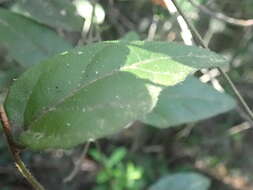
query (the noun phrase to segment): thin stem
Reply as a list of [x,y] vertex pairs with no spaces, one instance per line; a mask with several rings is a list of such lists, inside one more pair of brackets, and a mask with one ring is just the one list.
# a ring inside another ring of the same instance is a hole
[[92,42],[93,38],[93,34],[94,26],[92,25],[94,25],[93,21],[94,23],[94,18],[96,15],[95,16],[96,5],[98,0],[92,0],[91,2],[90,0],[92,7],[91,18],[86,20],[85,21],[83,24],[82,32],[81,33],[81,37],[77,43],[77,45],[82,45],[85,41],[88,44]]
[[[246,112],[249,116],[252,121],[253,119],[253,114],[251,110],[246,102],[228,75],[219,67],[218,68],[218,69],[228,83],[231,88],[233,91],[236,97],[243,107]],[[177,0],[171,0],[177,9],[179,13],[183,18],[187,24],[189,28],[194,35],[195,37],[198,41],[200,45],[204,48],[209,49],[207,45],[205,43],[201,36],[195,27],[191,23],[183,12],[182,10],[176,1]],[[163,0],[165,1],[167,0]]]
[[[175,0],[171,0],[175,6],[178,12],[183,18],[185,22],[188,26],[188,27],[193,35],[195,39],[196,40],[197,40],[199,44],[203,47],[208,49],[207,45],[205,43],[200,34],[194,26],[189,20],[183,12],[179,5],[178,4]],[[163,0],[165,1],[167,0]]]
[[221,13],[215,12],[214,12],[206,7],[200,4],[198,4],[193,0],[188,0],[193,6],[197,8],[204,13],[217,19],[222,21],[233,25],[245,27],[252,26],[253,24],[253,19],[250,19],[246,20],[233,18],[225,15]]
[[172,3],[174,2],[168,1],[164,1],[163,0],[164,4],[169,12],[175,16],[179,26],[181,29],[181,36],[183,40],[186,45],[193,45],[193,37],[191,31],[188,26],[184,19],[183,18],[179,13],[178,15],[178,12],[174,4]]
[[83,160],[86,156],[91,143],[91,141],[88,141],[85,145],[83,150],[78,160],[75,164],[75,167],[74,168],[67,177],[64,178],[63,182],[66,183],[71,181],[78,173],[83,162]]
[[19,147],[17,147],[11,132],[11,127],[7,115],[3,106],[1,104],[0,109],[0,118],[5,136],[6,136],[7,143],[9,147],[9,149],[15,162],[15,164],[18,170],[21,174],[31,185],[35,190],[45,190],[44,188],[36,179],[30,172],[26,167],[24,163],[21,159],[19,153],[20,155],[20,151]]

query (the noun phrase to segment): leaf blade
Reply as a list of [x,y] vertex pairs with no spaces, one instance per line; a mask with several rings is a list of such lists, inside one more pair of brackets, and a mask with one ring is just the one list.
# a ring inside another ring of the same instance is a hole
[[52,27],[64,29],[70,31],[81,31],[83,20],[79,15],[76,15],[76,9],[72,3],[66,0],[60,0],[62,1],[54,0],[28,0],[24,1],[18,1],[12,6],[12,10],[18,13],[28,17],[35,20],[40,23],[45,24]]
[[70,49],[71,45],[67,42],[61,38],[53,31],[31,20],[24,17],[11,12],[4,9],[0,9],[0,42],[3,46],[7,48],[10,56],[20,63],[22,66],[27,67],[40,62],[48,57],[66,50]]
[[175,86],[169,88],[165,88],[161,93],[158,102],[156,106],[151,113],[147,114],[142,120],[144,123],[161,128],[179,125],[190,122],[194,122],[215,116],[219,114],[230,110],[235,108],[236,104],[234,100],[229,96],[225,94],[219,92],[214,89],[210,86],[206,84],[200,82],[197,78],[193,77],[188,77],[185,81]]
[[204,176],[200,174],[193,172],[180,172],[182,173],[177,173],[165,176],[158,180],[158,182],[157,182],[148,189],[151,190],[168,190],[168,187],[173,190],[186,190],[184,189],[193,190],[208,190],[210,186],[210,180]]
[[[227,63],[223,58],[209,60],[212,64],[206,65],[201,62],[210,54],[209,58],[218,57],[218,55],[203,49],[196,48],[195,52],[204,53],[205,57],[195,56],[190,58],[192,59],[189,63],[186,58],[182,59],[184,55],[193,51],[191,47],[186,47],[175,43],[149,42],[108,41],[89,45],[84,47],[77,48],[73,50],[56,56],[42,63],[41,65],[31,69],[30,72],[35,74],[35,80],[31,82],[28,74],[26,74],[17,81],[11,89],[5,104],[8,115],[15,115],[10,119],[14,122],[20,121],[24,131],[20,134],[22,143],[33,149],[57,148],[68,148],[81,143],[92,138],[99,138],[103,136],[109,135],[124,128],[124,126],[142,117],[153,109],[157,101],[159,93],[164,86],[172,86],[181,81],[188,75],[200,68],[211,66],[219,66]],[[76,103],[81,92],[83,98],[89,100],[100,98],[93,102],[95,107],[96,102],[102,101],[105,106],[107,102],[117,102],[119,98],[122,102],[115,107],[111,107],[108,111],[103,110],[102,115],[98,109],[91,113],[86,112],[82,112],[81,109],[67,111],[67,107],[86,107],[87,102]],[[105,91],[103,92],[111,91],[115,93],[110,94],[110,101],[106,100],[103,101],[103,96],[98,96],[104,92],[96,93],[99,88],[94,91],[93,87],[99,84],[104,84],[99,87]],[[146,67],[141,63],[147,63],[149,72],[153,70],[157,65],[162,65],[154,75],[147,75],[143,72],[139,72],[139,68]],[[102,119],[94,119],[97,115],[104,116],[104,121],[107,125],[101,129],[100,125],[95,122]],[[24,85],[28,86],[17,96],[15,93]],[[67,123],[73,123],[71,131],[66,127]],[[88,124],[80,127],[82,122],[86,122],[81,118],[86,118]],[[19,97],[23,94],[26,99],[20,102]],[[114,90],[115,86],[121,91],[118,95]],[[19,102],[18,107],[9,102]],[[143,96],[136,101],[138,94]],[[158,59],[166,57],[165,61]],[[136,67],[133,69],[127,69],[132,66]],[[127,75],[129,79],[123,80]],[[102,81],[111,80],[107,83]],[[81,123],[74,122],[79,120]],[[174,74],[178,73],[179,77]],[[121,119],[118,114],[122,115]],[[65,138],[64,142],[60,141]]]
[[[142,81],[137,81],[133,75],[126,73],[117,73],[117,74],[96,82],[92,85],[80,91],[72,97],[54,109],[48,112],[30,124],[28,130],[21,135],[21,142],[33,149],[41,149],[49,147],[54,148],[69,148],[82,142],[112,134],[119,131],[122,127],[126,126],[131,122],[137,118],[142,116],[142,113],[151,110],[151,103],[152,101],[147,90],[143,85]],[[114,88],[108,90],[107,86],[114,81]],[[134,99],[128,93],[138,94]],[[134,85],[128,85],[129,81]],[[62,139],[66,139],[63,144]],[[127,88],[123,87],[128,84]],[[54,126],[54,128],[48,127],[49,126]]]

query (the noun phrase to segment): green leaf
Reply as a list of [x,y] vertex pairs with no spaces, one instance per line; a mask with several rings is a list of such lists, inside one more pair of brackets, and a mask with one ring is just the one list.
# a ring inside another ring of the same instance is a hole
[[40,62],[49,56],[50,56],[63,51],[71,48],[71,45],[58,36],[55,32],[33,21],[22,16],[0,8],[0,44],[7,48],[10,56],[25,67],[27,67]]
[[218,92],[212,87],[199,81],[198,78],[190,77],[183,82],[172,87],[168,87],[163,90],[160,95],[159,100],[156,106],[151,113],[147,114],[142,121],[147,124],[162,128],[183,124],[184,123],[193,122],[205,119],[233,109],[236,105],[235,101],[227,94]]
[[68,0],[19,0],[13,5],[12,10],[18,13],[28,17],[37,21],[40,23],[42,23],[52,27],[64,29],[70,31],[81,31],[82,26],[84,21],[80,16],[76,14],[76,9],[74,5]]
[[174,174],[163,177],[160,179],[153,185],[148,189],[150,190],[208,190],[210,186],[210,180],[202,175],[192,172],[183,172],[175,174]]
[[101,163],[101,164],[105,165],[107,161],[107,157],[101,152],[96,149],[91,149],[90,151],[89,149],[89,154],[92,158],[92,159],[96,160],[96,161]]
[[[182,6],[183,11],[186,12],[194,12],[196,11],[196,7],[193,6],[189,1],[179,0],[178,2],[180,6],[181,8]],[[207,3],[207,0],[195,0],[195,2],[199,4],[203,4]]]
[[124,159],[127,153],[126,149],[124,148],[117,148],[110,156],[106,164],[106,167],[111,168],[118,164],[120,162]]
[[46,61],[34,67],[28,71],[14,83],[9,92],[5,105],[9,117],[13,125],[23,129],[20,138],[21,143],[33,149],[58,148],[69,148],[81,143],[90,139],[94,139],[115,133],[127,126],[132,122],[142,117],[153,109],[157,101],[160,91],[165,86],[172,86],[185,79],[186,76],[201,68],[226,65],[226,60],[220,56],[209,51],[200,48],[181,45],[174,43],[152,42],[145,42],[109,41],[89,45],[84,47],[77,48],[69,52],[65,52]]

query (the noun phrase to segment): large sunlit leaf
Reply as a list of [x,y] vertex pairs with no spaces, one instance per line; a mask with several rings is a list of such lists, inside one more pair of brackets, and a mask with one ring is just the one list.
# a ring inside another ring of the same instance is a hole
[[65,52],[46,61],[32,68],[16,81],[11,88],[5,104],[9,117],[13,125],[24,129],[20,136],[21,143],[33,149],[56,148],[68,148],[81,143],[90,139],[94,139],[117,132],[135,120],[142,117],[153,109],[156,103],[161,89],[167,86],[172,86],[184,80],[186,76],[201,68],[226,65],[226,60],[222,57],[214,53],[200,48],[181,45],[176,43],[148,42],[109,41],[89,45],[75,49],[69,52]]
[[168,87],[163,90],[159,96],[159,100],[156,106],[151,113],[147,114],[142,121],[146,123],[154,126],[163,128],[178,125],[185,123],[192,122],[205,119],[219,114],[230,110],[234,108],[236,104],[234,100],[228,95],[224,93],[220,93],[211,86],[200,82],[197,78],[189,77],[184,81],[172,87]]
[[13,5],[12,10],[18,13],[31,18],[41,23],[48,25],[52,27],[64,29],[70,31],[81,31],[82,26],[84,21],[77,13],[77,11],[74,5],[68,0],[17,0],[15,4]]
[[192,172],[183,172],[179,173],[173,174],[160,178],[155,184],[151,186],[148,190],[208,190],[210,186],[210,180],[206,177],[200,174]]
[[46,58],[55,54],[71,48],[71,45],[61,38],[53,31],[44,26],[37,23],[29,19],[22,16],[0,8],[0,45],[7,49],[10,56],[25,67],[27,67],[40,62]]

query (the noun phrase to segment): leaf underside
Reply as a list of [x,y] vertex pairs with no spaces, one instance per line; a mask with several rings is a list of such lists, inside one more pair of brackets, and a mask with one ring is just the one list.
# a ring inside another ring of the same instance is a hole
[[158,180],[155,184],[151,186],[148,190],[168,190],[168,186],[170,190],[208,190],[210,186],[210,180],[206,177],[200,174],[193,172],[180,172],[182,173],[178,173],[165,176]]
[[0,45],[7,49],[10,57],[11,57],[18,62],[24,67],[28,67],[35,64],[39,63],[49,57],[57,53],[70,49],[72,46],[63,39],[61,38],[52,30],[29,19],[22,16],[0,8]]
[[208,85],[201,82],[195,77],[191,76],[184,81],[172,87],[164,88],[159,97],[159,100],[156,105],[155,108],[142,119],[142,122],[156,127],[163,128],[201,120],[208,118],[233,109],[236,105],[235,101],[227,94],[216,91],[213,87]]
[[79,15],[77,15],[75,6],[69,1],[67,0],[19,0],[12,6],[12,10],[18,13],[28,17],[35,20],[40,23],[56,28],[59,28],[64,29],[70,31],[81,31],[82,26],[84,21]]
[[228,64],[224,58],[212,52],[200,48],[181,45],[176,43],[148,42],[109,41],[89,45],[84,47],[77,48],[72,51],[67,52],[57,55],[30,69],[14,83],[5,102],[5,106],[10,119],[13,125],[24,130],[18,136],[19,140],[28,147],[34,149],[57,148],[70,148],[91,139],[95,139],[107,135],[112,134],[127,126],[132,122],[141,118],[152,110],[156,103],[161,90],[167,86],[172,86],[182,81],[190,74],[201,68],[220,66]]

